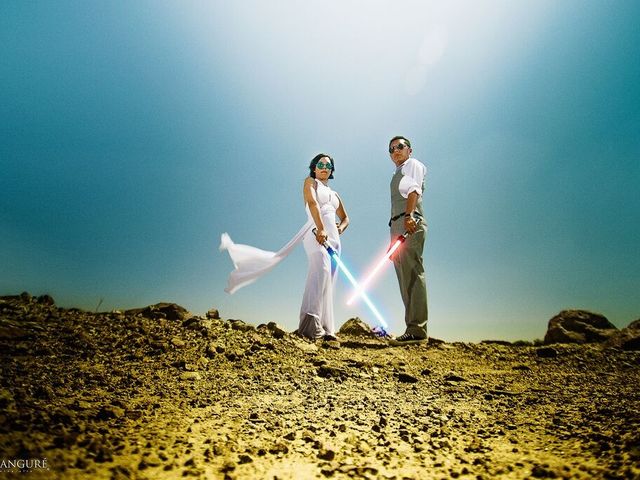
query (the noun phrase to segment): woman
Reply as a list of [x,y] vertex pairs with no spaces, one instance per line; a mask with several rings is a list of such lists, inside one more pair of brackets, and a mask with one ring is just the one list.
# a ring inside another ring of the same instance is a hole
[[[333,287],[336,275],[336,270],[323,245],[326,241],[339,255],[341,246],[339,237],[349,225],[349,219],[340,197],[328,186],[329,180],[333,178],[334,162],[330,156],[321,153],[315,156],[309,166],[310,173],[303,184],[303,196],[308,216],[315,227],[304,234],[303,243],[309,264],[307,278],[301,306],[298,333],[303,336],[314,339],[336,340],[333,304]],[[336,214],[341,222],[336,224]]]
[[[300,312],[300,322],[297,333],[313,340],[320,338],[335,340],[335,327],[333,315],[333,286],[336,272],[332,267],[330,258],[323,245],[324,241],[332,246],[336,252],[340,252],[340,241],[339,236],[348,226],[349,220],[341,200],[337,194],[328,187],[328,180],[332,178],[335,168],[333,159],[328,155],[322,153],[315,156],[309,166],[310,173],[303,186],[303,194],[308,220],[295,236],[282,248],[277,252],[270,252],[246,245],[235,244],[226,232],[222,234],[220,249],[229,252],[235,268],[229,276],[226,291],[231,294],[244,286],[249,285],[273,268],[289,254],[298,243],[302,241],[309,260],[308,274]],[[340,224],[335,224],[336,214],[340,219]]]

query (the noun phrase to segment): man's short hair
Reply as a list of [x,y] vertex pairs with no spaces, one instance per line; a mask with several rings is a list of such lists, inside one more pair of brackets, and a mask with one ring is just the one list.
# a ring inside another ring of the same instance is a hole
[[389,142],[389,148],[393,142],[397,140],[404,140],[409,148],[411,148],[411,143],[406,137],[402,136],[394,136]]

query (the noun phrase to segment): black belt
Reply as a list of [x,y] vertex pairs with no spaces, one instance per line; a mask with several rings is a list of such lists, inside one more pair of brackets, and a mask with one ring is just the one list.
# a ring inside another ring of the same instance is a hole
[[[400,218],[405,216],[405,213],[401,213],[401,214],[391,217],[388,223],[389,228],[390,227],[392,223]],[[416,212],[414,212],[413,215],[415,215],[417,217],[421,217],[420,213]]]

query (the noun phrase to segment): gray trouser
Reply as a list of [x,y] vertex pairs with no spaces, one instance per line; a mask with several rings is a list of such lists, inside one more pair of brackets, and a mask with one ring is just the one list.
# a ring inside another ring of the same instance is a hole
[[[426,338],[428,316],[426,282],[422,256],[425,239],[424,222],[420,230],[409,236],[404,243],[393,256],[393,261],[400,289],[401,296],[405,307],[405,314],[406,332],[420,338]],[[403,227],[403,218],[391,224],[391,236],[392,242],[404,232],[397,229]]]

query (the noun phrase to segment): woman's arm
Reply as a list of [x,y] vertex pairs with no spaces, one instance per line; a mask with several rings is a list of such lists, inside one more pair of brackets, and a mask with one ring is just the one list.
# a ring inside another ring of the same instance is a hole
[[336,212],[337,216],[341,220],[337,227],[339,234],[342,234],[349,224],[349,218],[343,203],[340,197],[338,195],[339,202],[339,206]]
[[321,217],[320,211],[314,193],[315,180],[311,177],[307,177],[304,182],[303,189],[303,196],[305,204],[308,205],[313,220],[316,226],[316,238],[319,244],[323,244],[327,240],[328,236],[325,230]]

